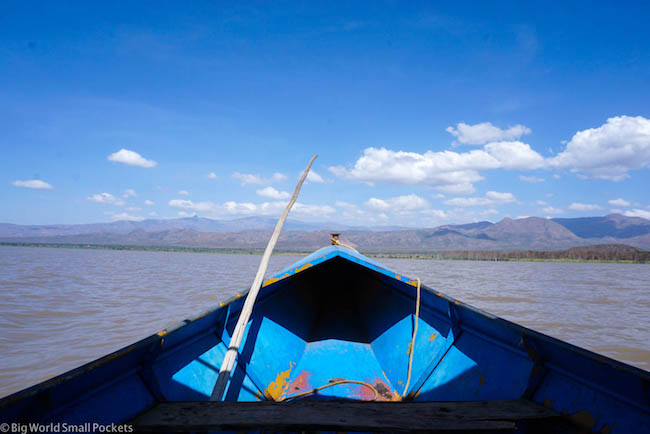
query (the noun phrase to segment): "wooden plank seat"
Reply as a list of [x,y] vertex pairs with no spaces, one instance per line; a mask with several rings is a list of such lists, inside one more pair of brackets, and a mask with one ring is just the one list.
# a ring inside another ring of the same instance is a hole
[[281,403],[270,402],[162,402],[130,421],[137,431],[157,432],[162,431],[204,431],[268,429],[279,431],[322,430],[347,431],[400,431],[461,432],[472,431],[489,432],[514,431],[520,423],[531,424],[557,421],[560,417],[553,411],[526,399],[497,401],[439,402],[379,402],[339,401],[301,401]]

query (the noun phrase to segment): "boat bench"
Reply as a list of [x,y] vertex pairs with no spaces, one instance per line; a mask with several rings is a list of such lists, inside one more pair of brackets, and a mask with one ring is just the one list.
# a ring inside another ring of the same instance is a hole
[[[272,402],[162,402],[130,421],[137,432],[184,431],[235,431],[261,429],[280,431],[324,430],[335,431],[378,431],[475,432],[511,432],[524,426],[524,431],[545,432],[544,427],[562,425],[562,418],[552,410],[528,400],[449,402],[363,402],[346,400],[336,401],[299,401],[282,403]],[[568,426],[567,432],[573,432]]]

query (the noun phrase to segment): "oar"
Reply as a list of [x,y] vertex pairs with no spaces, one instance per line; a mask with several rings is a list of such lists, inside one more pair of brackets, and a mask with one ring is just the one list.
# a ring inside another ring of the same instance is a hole
[[254,281],[247,296],[232,336],[228,350],[222,363],[218,378],[211,395],[210,401],[221,401],[229,378],[232,371],[245,330],[251,314],[267,268],[270,257],[279,237],[281,230],[290,210],[296,201],[303,183],[306,178],[314,160],[319,155],[315,155],[311,159],[300,179],[296,187],[293,195],[277,223],[274,231],[264,253]]

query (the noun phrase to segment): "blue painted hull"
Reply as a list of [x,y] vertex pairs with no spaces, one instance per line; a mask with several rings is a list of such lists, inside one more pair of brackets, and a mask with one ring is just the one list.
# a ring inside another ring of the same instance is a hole
[[[409,394],[414,401],[469,401],[526,399],[556,410],[589,430],[609,432],[650,432],[650,373],[545,336],[481,311],[423,286],[417,337],[413,350],[412,376],[409,389],[405,390],[411,338],[413,332],[416,282],[340,245],[320,250],[265,281],[246,332],[238,359],[226,391],[226,401],[281,400],[326,384],[335,378],[369,383],[379,392],[378,401],[396,401]],[[38,385],[0,400],[0,422],[124,423],[162,401],[208,401],[244,299],[240,296],[110,355]],[[301,399],[326,400],[333,398],[372,399],[375,392],[360,383],[335,385]]]

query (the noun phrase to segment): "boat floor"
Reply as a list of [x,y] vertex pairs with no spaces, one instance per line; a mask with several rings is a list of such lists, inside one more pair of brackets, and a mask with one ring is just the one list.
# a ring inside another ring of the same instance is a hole
[[202,401],[180,402],[162,402],[130,421],[136,431],[152,432],[173,431],[190,431],[194,432],[215,431],[267,430],[278,431],[366,431],[377,432],[386,431],[454,432],[512,432],[518,430],[525,432],[577,432],[567,425],[559,415],[549,409],[526,399],[496,401],[438,402],[377,402],[342,400],[318,401],[304,400],[284,403],[272,402],[216,402]]

